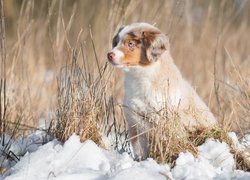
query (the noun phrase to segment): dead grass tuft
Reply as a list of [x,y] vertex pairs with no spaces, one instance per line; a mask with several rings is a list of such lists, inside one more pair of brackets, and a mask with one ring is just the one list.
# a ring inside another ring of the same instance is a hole
[[166,162],[174,166],[176,160],[180,152],[182,152],[188,150],[194,154],[198,153],[195,147],[191,142],[186,135],[186,131],[184,127],[180,122],[180,120],[179,116],[177,112],[167,108],[162,111],[162,112],[158,118],[160,119],[158,123],[154,124],[154,128],[152,130],[149,134],[149,138],[150,146],[149,156],[155,159],[159,162],[161,163]]
[[[62,69],[58,79],[58,103],[56,112],[56,118],[53,123],[52,134],[54,134],[59,140],[64,141],[68,139],[74,132],[79,135],[82,141],[89,139],[100,145],[104,145],[101,138],[100,131],[100,127],[99,123],[103,123],[103,116],[105,112],[105,108],[107,83],[104,79],[104,75],[107,68],[107,64],[99,68],[99,74],[95,77],[91,74],[89,69],[87,68],[86,61],[84,58],[83,50],[79,52],[73,48],[71,61],[66,64],[65,68]],[[78,63],[79,54],[83,58],[84,64],[82,68]]]
[[202,145],[205,141],[207,138],[211,138],[219,140],[221,142],[225,142],[230,146],[232,145],[232,141],[230,137],[228,136],[228,132],[218,127],[216,127],[211,129],[205,128],[199,128],[195,131],[193,132],[189,132],[189,140],[196,146]]
[[233,149],[231,149],[231,153],[235,154],[234,155],[234,156],[236,163],[236,169],[238,169],[250,172],[250,157],[249,153],[247,156],[246,153],[246,152]]

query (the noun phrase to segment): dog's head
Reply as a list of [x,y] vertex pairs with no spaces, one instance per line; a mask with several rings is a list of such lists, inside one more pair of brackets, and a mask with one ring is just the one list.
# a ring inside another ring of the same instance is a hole
[[113,48],[107,55],[109,62],[115,66],[120,67],[148,66],[159,60],[161,55],[165,52],[169,50],[169,42],[167,37],[157,28],[149,24],[145,23],[136,23],[120,28],[116,35],[114,37],[112,43]]

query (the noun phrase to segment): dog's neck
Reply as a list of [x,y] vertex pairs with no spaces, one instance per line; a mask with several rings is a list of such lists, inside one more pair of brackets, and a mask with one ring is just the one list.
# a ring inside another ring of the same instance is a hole
[[[167,95],[168,98],[172,98],[172,95],[175,99],[175,93],[179,91],[179,84],[176,82],[181,82],[181,74],[177,68],[174,64],[172,59],[169,53],[164,53],[158,61],[147,67],[135,67],[124,70],[125,76],[125,104],[130,104],[130,100],[139,99],[145,101],[157,102],[157,98],[160,101]],[[173,101],[175,104],[175,100],[170,100]]]
[[159,61],[157,61],[150,65],[145,67],[141,66],[137,66],[126,68],[123,69],[125,74],[126,79],[127,78],[131,78],[132,82],[133,80],[134,79],[142,79],[146,78],[149,79],[153,77],[156,73],[157,72],[155,71],[160,69],[161,62]]
[[[170,56],[169,52],[165,52],[160,58],[159,60],[155,62],[148,66],[143,67],[141,66],[137,66],[133,67],[125,68],[123,70],[125,74],[125,87],[127,88],[131,87],[132,89],[134,85],[135,85],[137,89],[140,88],[147,88],[146,85],[155,86],[157,86],[157,84],[162,84],[164,80],[165,81],[168,80],[172,81],[176,80],[171,78],[174,78],[171,76],[172,72],[170,72],[174,69],[175,73],[177,71],[172,59],[171,54]],[[176,77],[177,76],[173,77],[176,78]]]

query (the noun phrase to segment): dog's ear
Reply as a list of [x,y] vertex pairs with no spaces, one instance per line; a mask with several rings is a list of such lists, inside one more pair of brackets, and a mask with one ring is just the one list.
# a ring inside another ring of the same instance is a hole
[[113,38],[112,43],[112,48],[116,47],[119,41],[119,34],[124,28],[125,27],[120,27],[122,28],[119,28],[118,32],[116,34]]
[[167,36],[161,32],[159,31],[145,31],[143,32],[142,33],[142,37],[143,45],[146,51],[147,58],[150,62],[157,61],[160,57],[164,51],[169,50],[169,40]]

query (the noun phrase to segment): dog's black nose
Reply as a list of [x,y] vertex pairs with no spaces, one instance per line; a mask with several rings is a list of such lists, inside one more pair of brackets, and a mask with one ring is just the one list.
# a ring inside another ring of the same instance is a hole
[[116,56],[115,55],[113,52],[109,52],[107,55],[108,60],[111,60],[109,61],[114,60],[112,59]]

